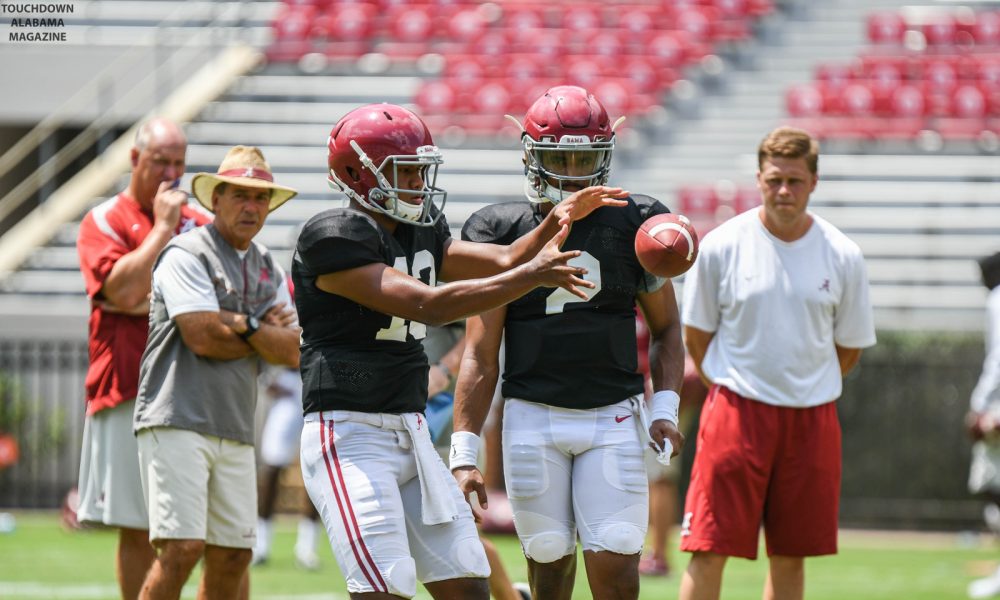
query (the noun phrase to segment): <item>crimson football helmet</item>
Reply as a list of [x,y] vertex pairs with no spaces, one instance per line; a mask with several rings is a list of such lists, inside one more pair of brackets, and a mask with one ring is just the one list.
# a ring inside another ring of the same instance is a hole
[[603,105],[584,88],[566,85],[551,87],[528,108],[523,126],[522,143],[525,153],[526,194],[531,201],[558,203],[579,189],[596,185],[603,185],[608,179],[612,154],[615,145],[614,128]]
[[[396,105],[383,103],[367,105],[356,109],[344,116],[333,128],[328,139],[328,162],[330,187],[341,191],[367,209],[382,213],[398,221],[421,226],[433,226],[440,216],[446,201],[446,191],[436,186],[438,168],[442,163],[442,157],[423,121],[411,111]],[[417,190],[398,187],[398,168],[402,166],[419,166],[423,187]],[[417,197],[403,201],[401,194]]]

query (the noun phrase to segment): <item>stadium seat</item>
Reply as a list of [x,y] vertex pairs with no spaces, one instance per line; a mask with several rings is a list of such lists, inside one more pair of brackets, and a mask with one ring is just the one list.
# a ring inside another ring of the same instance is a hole
[[394,58],[416,58],[431,51],[430,41],[436,30],[435,15],[431,7],[414,4],[410,5],[404,4],[391,9],[386,13],[385,20],[388,24],[386,34],[383,40],[375,44],[375,50]]
[[490,58],[478,55],[455,55],[447,57],[442,75],[449,83],[460,92],[469,91],[480,85],[491,73]]
[[1000,47],[1000,11],[981,11],[976,14],[975,22],[971,26],[971,34],[974,44],[979,47],[990,48],[995,48]]
[[350,4],[340,6],[316,18],[313,22],[310,35],[319,51],[329,56],[359,56],[369,51],[374,31],[375,6],[367,4]]
[[829,62],[819,63],[815,69],[815,79],[820,82],[824,83],[828,89],[839,89],[845,86],[851,81],[857,78],[857,65],[853,63],[839,62]]
[[664,31],[654,33],[645,44],[647,55],[657,67],[664,68],[680,69],[691,61],[693,45],[689,36],[686,32],[678,31]]
[[579,56],[570,61],[565,70],[564,75],[567,82],[587,88],[592,87],[605,78],[614,74],[614,60],[607,57],[593,56]]
[[867,32],[868,40],[874,44],[883,45],[902,45],[906,30],[906,24],[903,18],[898,12],[890,11],[880,11],[869,14],[867,21]]
[[535,55],[516,54],[505,57],[499,69],[499,74],[510,82],[515,82],[514,85],[521,85],[527,83],[536,81],[544,77],[548,74],[544,63],[551,62],[546,59],[541,59]]
[[683,214],[692,218],[705,217],[709,217],[713,218],[719,206],[719,202],[713,186],[701,185],[685,185],[680,188],[678,192],[678,197],[679,211]]
[[794,117],[815,117],[824,114],[824,95],[819,86],[812,84],[801,84],[793,86],[787,90],[785,97],[786,109],[788,113]]
[[659,29],[660,12],[656,7],[650,6],[631,6],[618,13],[617,26],[631,35],[635,36],[649,33]]
[[560,25],[564,29],[573,32],[589,32],[593,35],[597,31],[603,28],[602,17],[596,7],[585,5],[579,5],[570,10],[563,11]]
[[692,6],[679,10],[674,18],[676,28],[687,33],[693,41],[709,43],[713,42],[714,25],[719,22],[717,11],[708,7],[696,7]]
[[629,88],[627,80],[617,80],[607,79],[596,83],[592,88],[593,92],[601,101],[607,110],[612,121],[623,115],[635,114],[632,110],[632,93]]
[[935,14],[930,20],[922,24],[921,29],[928,46],[954,46],[956,43],[957,26],[954,17],[948,13]]
[[510,41],[506,30],[498,29],[488,29],[481,35],[468,43],[467,48],[468,53],[497,57],[506,55],[510,50]]
[[677,71],[669,68],[657,68],[648,57],[637,56],[626,58],[620,73],[629,81],[634,92],[640,94],[655,94],[665,89],[676,81],[679,77]]
[[424,81],[420,86],[414,98],[415,103],[420,113],[428,115],[443,115],[448,114],[455,110],[458,93],[448,82],[441,80]]
[[450,41],[455,42],[470,43],[482,36],[485,32],[488,24],[484,20],[479,10],[470,8],[458,10],[448,20],[448,27],[447,29]]
[[512,42],[514,52],[538,55],[540,57],[554,57],[566,54],[568,45],[567,32],[560,29],[522,29],[509,32]]
[[513,4],[504,4],[501,22],[501,26],[507,29],[519,32],[535,31],[546,27],[546,24],[543,11],[540,7],[533,5],[529,5],[517,6]]

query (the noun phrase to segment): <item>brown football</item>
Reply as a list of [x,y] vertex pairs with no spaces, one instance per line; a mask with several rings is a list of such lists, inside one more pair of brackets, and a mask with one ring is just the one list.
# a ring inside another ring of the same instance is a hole
[[693,265],[698,253],[698,235],[687,217],[677,214],[669,213],[654,216],[644,222],[636,234],[635,243],[636,256],[645,270],[660,277],[676,277],[684,273]]

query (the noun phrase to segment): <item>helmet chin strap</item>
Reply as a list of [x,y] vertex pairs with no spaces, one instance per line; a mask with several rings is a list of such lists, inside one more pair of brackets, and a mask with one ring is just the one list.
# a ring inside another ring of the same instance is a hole
[[422,204],[414,204],[406,202],[397,197],[389,196],[386,202],[386,210],[403,219],[414,222],[419,221],[423,214],[424,208]]

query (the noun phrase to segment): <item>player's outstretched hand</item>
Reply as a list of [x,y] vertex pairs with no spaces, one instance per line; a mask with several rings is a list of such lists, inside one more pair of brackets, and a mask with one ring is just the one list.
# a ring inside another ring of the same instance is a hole
[[595,284],[582,278],[588,272],[585,268],[568,264],[570,260],[579,256],[581,252],[576,250],[563,252],[560,247],[568,235],[569,231],[568,225],[564,224],[560,229],[525,267],[535,273],[539,280],[539,285],[546,287],[561,287],[584,300],[589,300],[589,296],[579,287],[595,288]]
[[664,446],[663,442],[665,438],[672,444],[672,450],[671,457],[677,456],[680,452],[686,440],[677,428],[677,426],[667,419],[657,419],[650,424],[649,433],[654,445],[654,451],[659,452]]
[[629,192],[617,187],[599,186],[591,186],[578,191],[556,205],[553,211],[558,219],[559,224],[566,224],[583,219],[595,210],[604,206],[626,206],[627,202],[621,199],[629,196]]
[[[465,466],[454,469],[452,472],[466,501],[473,507],[470,496],[475,491],[480,508],[486,510],[488,506],[485,485],[483,476],[479,469],[473,466]],[[479,522],[479,516],[474,512],[476,521]]]

